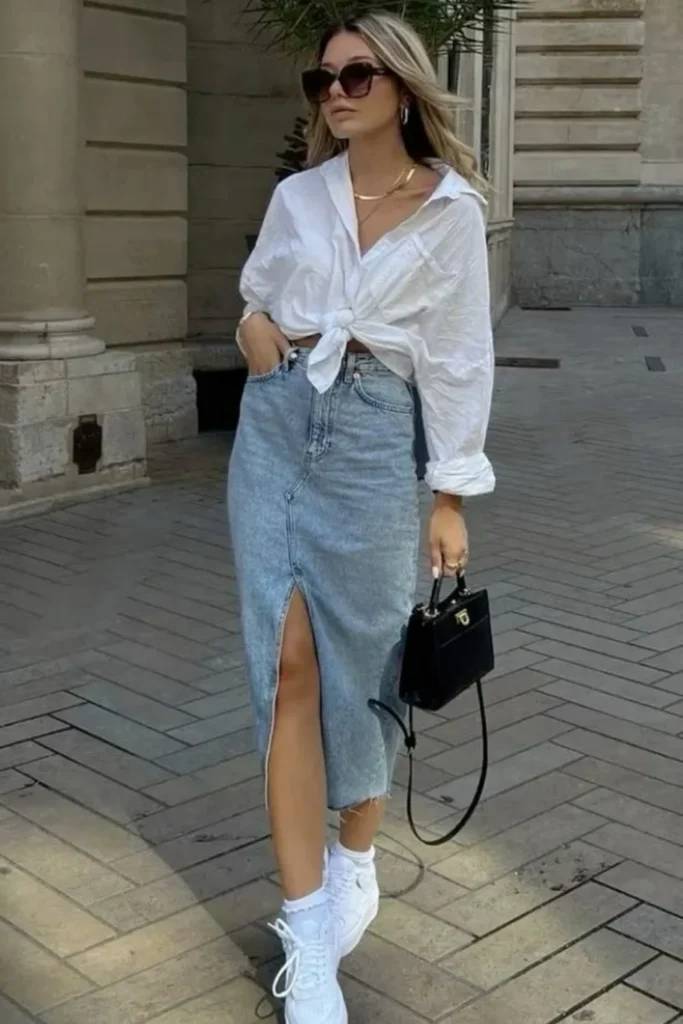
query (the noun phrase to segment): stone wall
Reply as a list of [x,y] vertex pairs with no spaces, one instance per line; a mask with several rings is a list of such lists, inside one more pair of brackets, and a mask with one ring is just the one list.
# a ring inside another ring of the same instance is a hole
[[291,63],[255,44],[254,21],[244,14],[245,0],[188,0],[189,53],[189,151],[190,173],[189,317],[188,351],[196,369],[225,369],[241,363],[233,338],[235,323],[242,309],[236,283],[247,253],[247,236],[256,234],[275,182],[274,171],[286,137],[300,108],[295,74]]
[[678,57],[683,30],[683,6],[676,0],[544,0],[535,0],[519,15],[518,38],[515,145],[515,234],[514,271],[516,296],[523,305],[675,303],[683,301],[683,283],[675,265],[681,266],[683,215],[683,71]]
[[192,435],[196,430],[194,384],[184,347],[187,325],[187,217],[186,0],[83,0],[81,53],[84,73],[86,225],[85,240],[88,306],[108,347],[133,346],[141,374],[148,438],[153,441]]

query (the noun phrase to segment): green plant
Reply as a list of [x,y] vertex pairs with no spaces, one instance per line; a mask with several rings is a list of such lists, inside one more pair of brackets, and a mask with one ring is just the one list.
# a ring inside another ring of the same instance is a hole
[[313,51],[320,37],[329,26],[351,16],[379,8],[390,11],[404,17],[418,30],[431,52],[436,53],[447,47],[456,46],[461,50],[476,49],[480,44],[479,31],[491,17],[499,18],[519,7],[521,0],[386,0],[373,3],[368,0],[258,0],[247,0],[246,13],[253,18],[257,38],[265,40],[268,47],[274,47],[289,55],[297,58]]

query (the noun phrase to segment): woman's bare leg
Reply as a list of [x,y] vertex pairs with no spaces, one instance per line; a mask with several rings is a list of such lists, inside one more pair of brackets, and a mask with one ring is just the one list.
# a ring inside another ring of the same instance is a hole
[[287,612],[281,648],[279,685],[276,699],[274,725],[267,771],[267,797],[274,851],[286,900],[298,900],[321,888],[323,883],[323,863],[326,829],[326,793],[324,760],[320,716],[320,683],[315,646],[307,608],[299,591],[295,589]]
[[340,830],[339,841],[346,850],[354,852],[363,853],[371,849],[385,809],[385,799],[376,799],[366,801],[358,806],[347,809],[340,814]]

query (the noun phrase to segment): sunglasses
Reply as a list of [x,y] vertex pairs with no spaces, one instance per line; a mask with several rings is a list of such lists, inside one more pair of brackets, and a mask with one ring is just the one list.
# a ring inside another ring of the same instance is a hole
[[334,71],[320,67],[304,71],[302,75],[302,84],[304,93],[308,101],[313,104],[320,104],[329,100],[333,85],[338,81],[346,97],[352,99],[367,97],[371,90],[374,77],[388,76],[390,72],[386,69],[378,67],[370,62],[353,62],[346,65],[339,71]]

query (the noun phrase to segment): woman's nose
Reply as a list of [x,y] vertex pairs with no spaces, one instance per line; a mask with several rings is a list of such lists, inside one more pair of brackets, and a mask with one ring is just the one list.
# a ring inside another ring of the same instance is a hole
[[345,94],[343,89],[338,78],[332,84],[330,88],[330,97],[336,98],[343,97]]

